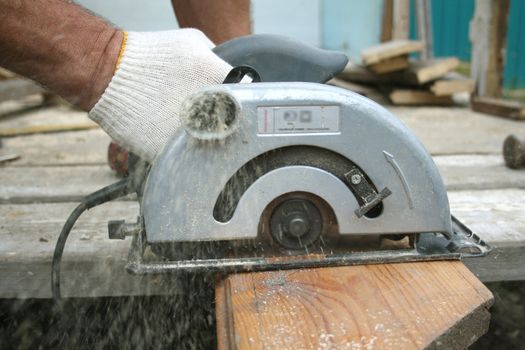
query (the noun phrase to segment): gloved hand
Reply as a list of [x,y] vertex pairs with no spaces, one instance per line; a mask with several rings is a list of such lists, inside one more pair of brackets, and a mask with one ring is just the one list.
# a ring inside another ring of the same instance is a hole
[[232,68],[210,50],[215,46],[203,33],[195,29],[183,29],[158,32],[129,32],[124,40],[116,72],[102,96],[89,113],[89,117],[96,122],[117,142],[145,160],[152,161],[173,133],[181,124],[179,113],[181,102],[190,94],[203,87],[221,83]]

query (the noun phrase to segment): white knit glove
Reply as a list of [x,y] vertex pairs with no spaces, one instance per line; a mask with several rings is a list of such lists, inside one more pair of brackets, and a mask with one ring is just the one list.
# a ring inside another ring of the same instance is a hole
[[176,30],[157,32],[129,32],[122,57],[118,69],[101,98],[89,113],[89,117],[96,122],[118,143],[147,161],[152,161],[171,135],[181,124],[179,113],[181,102],[189,95],[202,87],[222,83],[232,67],[210,51],[215,46],[203,33],[195,29]]

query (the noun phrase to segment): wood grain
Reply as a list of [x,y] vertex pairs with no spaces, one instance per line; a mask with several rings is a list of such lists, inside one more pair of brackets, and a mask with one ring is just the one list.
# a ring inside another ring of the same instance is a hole
[[[218,322],[219,349],[410,349],[421,349],[434,343],[439,348],[462,349],[468,346],[487,330],[490,316],[487,310],[492,304],[493,298],[489,290],[460,262],[447,261],[343,267],[237,274],[226,277],[216,291],[217,295],[216,313]],[[451,334],[457,325],[461,325],[461,334]]]

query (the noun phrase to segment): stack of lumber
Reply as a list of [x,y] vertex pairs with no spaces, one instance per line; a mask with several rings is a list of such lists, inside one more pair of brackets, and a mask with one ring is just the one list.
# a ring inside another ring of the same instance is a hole
[[369,89],[377,89],[394,104],[399,105],[449,105],[453,104],[452,96],[457,93],[471,93],[474,88],[474,82],[454,71],[459,65],[459,60],[453,57],[425,60],[416,60],[408,58],[410,54],[419,52],[424,49],[424,43],[420,41],[396,40],[383,43],[363,50],[361,54],[363,65],[348,64],[344,71],[340,74],[334,84],[343,87],[344,82],[348,82],[362,86],[357,90],[365,91],[364,95],[371,97]]

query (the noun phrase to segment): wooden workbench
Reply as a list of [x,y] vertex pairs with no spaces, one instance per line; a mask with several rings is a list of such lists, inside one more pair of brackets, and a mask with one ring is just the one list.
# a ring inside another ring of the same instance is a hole
[[[21,159],[0,165],[0,279],[0,298],[45,298],[50,296],[50,269],[55,240],[66,218],[81,197],[116,180],[105,161],[109,139],[99,128],[86,130],[4,137],[0,154],[18,153]],[[465,108],[397,108],[390,108],[415,132],[433,155],[447,185],[452,212],[491,245],[495,248],[490,255],[484,258],[466,261],[467,266],[483,281],[514,280],[525,279],[525,171],[515,171],[505,168],[500,153],[503,140],[509,133],[525,135],[525,124],[474,113]],[[129,275],[124,270],[130,240],[112,241],[107,238],[107,221],[111,219],[136,220],[138,203],[123,200],[98,207],[84,214],[73,231],[66,246],[63,262],[63,295],[68,296],[106,296],[166,294],[169,289],[160,277],[140,277]],[[90,123],[84,113],[64,107],[37,108],[17,113],[18,105],[4,107],[0,121],[0,130],[11,130],[69,123],[73,127]],[[5,113],[10,108],[14,111]]]

